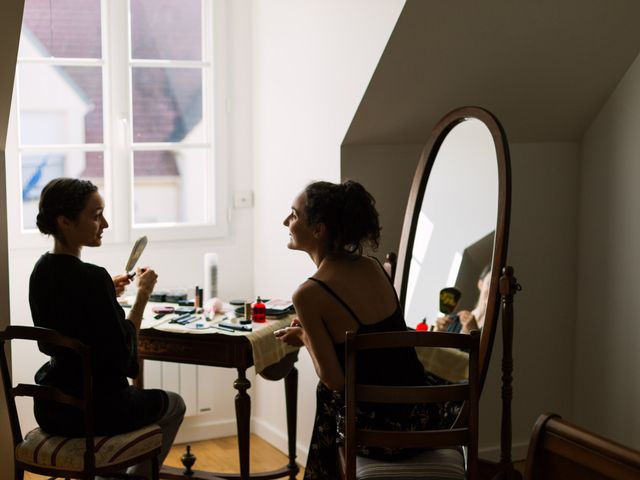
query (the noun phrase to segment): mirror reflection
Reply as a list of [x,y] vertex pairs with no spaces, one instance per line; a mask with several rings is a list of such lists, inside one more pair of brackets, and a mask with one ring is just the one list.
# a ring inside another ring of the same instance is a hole
[[[469,118],[453,127],[441,145],[433,165],[421,204],[408,273],[404,309],[408,327],[415,327],[424,321],[433,330],[465,332],[483,326],[491,276],[487,274],[491,265],[498,206],[498,170],[494,140],[487,126],[480,120]],[[459,299],[453,294],[459,291]],[[442,291],[452,287],[456,290]]]

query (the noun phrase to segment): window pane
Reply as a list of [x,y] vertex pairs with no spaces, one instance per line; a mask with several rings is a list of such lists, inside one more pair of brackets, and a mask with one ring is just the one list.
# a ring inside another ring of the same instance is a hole
[[20,56],[83,58],[101,58],[101,11],[100,0],[25,0],[23,20],[23,28],[20,43]]
[[205,223],[208,217],[207,170],[208,149],[186,149],[177,151],[147,151],[134,153],[134,224],[165,223],[198,224]]
[[132,73],[133,77],[133,130],[134,142],[199,142],[204,140],[202,121],[202,70],[195,69],[134,68]]
[[132,59],[195,60],[201,60],[202,56],[201,39],[201,28],[202,8],[200,0],[130,0],[132,48]]
[[46,153],[31,153],[21,155],[22,202],[23,208],[23,218],[22,223],[24,229],[35,229],[39,198],[42,188],[52,179],[63,176],[90,180],[102,190],[104,185],[103,174],[103,152],[48,152]]
[[22,64],[19,68],[19,97],[21,145],[80,143],[102,143],[103,137],[102,69],[98,67],[65,67],[49,65]]

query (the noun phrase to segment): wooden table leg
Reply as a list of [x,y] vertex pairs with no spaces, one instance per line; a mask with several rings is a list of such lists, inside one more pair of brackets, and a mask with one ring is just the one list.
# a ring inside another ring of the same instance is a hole
[[[237,368],[238,376],[233,385],[238,392],[235,397],[235,404],[238,440],[238,449],[240,468],[240,473],[208,472],[197,470],[185,475],[184,469],[162,465],[159,477],[163,479],[188,480],[250,480],[250,429],[251,399],[247,392],[252,385],[246,376],[246,368]],[[294,480],[299,470],[296,461],[297,401],[298,371],[294,366],[285,377],[285,395],[287,415],[288,450],[289,464],[275,470],[256,473],[253,478],[268,480],[282,478],[288,476],[290,480]],[[142,389],[144,384],[143,373],[144,359],[139,357],[140,372],[138,377],[132,383]]]
[[250,420],[251,400],[246,391],[252,386],[250,382],[246,377],[246,369],[242,368],[238,368],[238,377],[234,382],[234,387],[238,392],[235,397],[235,403],[237,427],[238,442],[240,469],[240,478],[243,480],[249,480],[250,441]]
[[297,422],[297,401],[298,371],[294,366],[285,378],[285,394],[287,418],[288,448],[289,463],[287,466],[290,472],[289,477],[290,480],[295,480],[297,474],[299,470],[296,461],[296,444]]

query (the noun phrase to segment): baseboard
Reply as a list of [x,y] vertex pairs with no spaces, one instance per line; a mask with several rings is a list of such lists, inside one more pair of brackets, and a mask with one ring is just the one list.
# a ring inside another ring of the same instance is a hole
[[[513,461],[521,461],[526,459],[528,447],[528,440],[521,442],[513,443],[512,446],[511,457]],[[500,446],[493,446],[491,447],[483,447],[479,449],[479,457],[497,463],[500,459]]]
[[179,444],[231,436],[237,435],[236,423],[235,418],[223,420],[206,420],[199,416],[192,416],[184,419],[174,443]]
[[[288,455],[288,438],[286,433],[274,428],[271,424],[257,419],[252,420],[252,432],[275,447],[286,455]],[[307,460],[308,452],[308,446],[296,442],[296,462],[301,465],[305,465]]]

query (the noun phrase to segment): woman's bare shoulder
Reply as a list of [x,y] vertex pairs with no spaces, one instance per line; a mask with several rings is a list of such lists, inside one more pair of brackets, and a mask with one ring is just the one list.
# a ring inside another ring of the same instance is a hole
[[298,304],[307,302],[313,299],[317,296],[319,290],[317,283],[309,279],[306,280],[306,281],[299,285],[297,289],[293,292],[292,296],[292,300],[294,304]]

